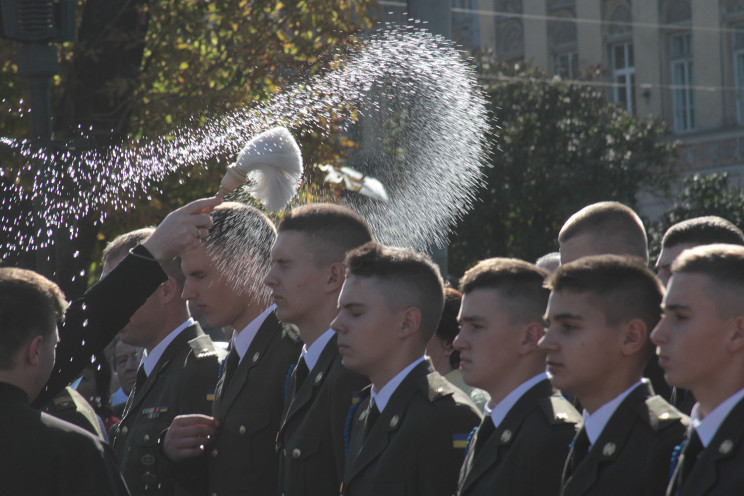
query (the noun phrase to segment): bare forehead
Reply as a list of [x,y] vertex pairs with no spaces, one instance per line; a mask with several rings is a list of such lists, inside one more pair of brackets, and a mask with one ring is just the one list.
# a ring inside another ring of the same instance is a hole
[[181,266],[184,273],[196,270],[204,270],[212,267],[212,261],[203,245],[199,245],[198,247],[191,248],[183,252],[181,256]]

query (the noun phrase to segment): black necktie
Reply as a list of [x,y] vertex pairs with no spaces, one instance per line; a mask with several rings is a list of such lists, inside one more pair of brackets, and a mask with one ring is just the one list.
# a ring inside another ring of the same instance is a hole
[[474,454],[477,455],[481,450],[495,430],[496,428],[493,421],[491,416],[489,414],[483,418],[480,426],[477,431],[477,437],[474,448]]
[[566,476],[570,476],[580,464],[586,456],[590,448],[590,444],[586,429],[582,428],[574,439],[572,451],[569,461],[570,466]]
[[225,362],[224,371],[223,389],[225,388],[234,374],[237,367],[240,359],[235,347],[233,346],[228,354]]
[[681,454],[680,464],[681,463],[678,487],[678,491],[683,485],[691,472],[699,454],[704,448],[700,438],[695,429],[691,429],[691,434]]
[[303,354],[298,361],[298,363],[295,369],[295,392],[297,392],[309,374],[309,370]]
[[365,426],[364,433],[364,438],[366,439],[374,424],[380,416],[380,412],[373,398],[372,400],[371,398],[367,413]]
[[144,369],[145,368],[142,364],[138,369],[136,377],[135,388],[135,390],[140,390],[145,382],[147,378],[147,375]]

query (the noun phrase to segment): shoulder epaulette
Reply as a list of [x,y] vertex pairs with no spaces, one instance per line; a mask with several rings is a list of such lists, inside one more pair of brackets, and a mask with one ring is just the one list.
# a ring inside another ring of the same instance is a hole
[[430,402],[433,402],[438,399],[444,397],[454,395],[454,388],[444,377],[437,373],[431,373],[426,376],[426,381],[421,381],[421,388],[427,395]]
[[208,335],[203,335],[190,340],[188,343],[191,348],[194,355],[197,359],[200,359],[208,357],[217,356],[217,351],[211,339]]
[[540,406],[548,421],[551,425],[567,423],[578,424],[582,422],[582,417],[568,401],[560,395],[555,394],[551,396],[540,400]]
[[689,423],[689,419],[666,401],[660,396],[655,395],[646,399],[645,404],[645,413],[644,417],[655,432],[671,425],[681,422],[684,426]]

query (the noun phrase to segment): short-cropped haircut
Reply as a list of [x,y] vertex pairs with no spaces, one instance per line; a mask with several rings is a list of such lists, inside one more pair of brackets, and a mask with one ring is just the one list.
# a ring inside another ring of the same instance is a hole
[[423,342],[428,342],[434,334],[442,314],[444,303],[444,290],[443,281],[438,268],[431,260],[429,256],[406,248],[388,247],[375,242],[370,242],[349,252],[346,257],[345,262],[348,276],[375,279],[385,285],[384,295],[391,309],[402,309],[412,307],[418,308],[422,315],[420,331]]
[[358,213],[344,206],[327,203],[317,203],[304,205],[294,208],[283,217],[278,227],[278,232],[295,231],[303,234],[313,252],[315,262],[321,267],[335,263],[343,263],[346,253],[351,250],[373,240],[371,231],[367,223]]
[[[146,227],[122,234],[108,243],[103,252],[102,258],[104,264],[109,264],[113,261],[119,262],[128,254],[130,250],[145,242],[156,229],[152,227]],[[167,260],[161,260],[160,264],[166,274],[175,280],[179,288],[183,288],[185,278],[180,265],[180,257]]]
[[460,290],[465,295],[479,289],[497,290],[501,298],[509,303],[502,308],[509,312],[515,322],[542,322],[550,291],[544,286],[545,280],[549,272],[523,260],[511,258],[491,258],[479,262],[465,273],[460,282]]
[[241,294],[253,293],[261,303],[268,303],[270,296],[270,289],[263,284],[263,280],[270,267],[271,248],[276,238],[276,230],[272,221],[262,212],[256,208],[245,204],[234,202],[226,202],[217,206],[211,213],[213,224],[206,239],[204,240],[205,248],[216,268],[236,291]]
[[672,275],[679,273],[698,273],[709,277],[712,283],[710,289],[718,292],[716,299],[717,304],[725,315],[737,314],[744,310],[744,246],[729,244],[710,244],[692,248],[683,252],[672,264]]
[[3,267],[0,271],[0,369],[6,370],[12,368],[14,355],[31,339],[40,335],[47,339],[51,338],[55,329],[54,325],[62,321],[67,304],[62,291],[55,283],[33,271],[19,268]]
[[604,312],[607,325],[614,326],[628,322],[634,319],[641,319],[645,324],[649,332],[654,328],[660,319],[661,311],[660,307],[664,292],[662,284],[648,268],[641,258],[613,255],[600,255],[582,258],[561,266],[548,278],[547,287],[554,291],[561,291],[589,293],[599,309]]
[[588,233],[595,237],[600,246],[606,246],[608,251],[621,247],[629,255],[648,259],[647,237],[645,229],[641,220],[631,208],[621,203],[612,201],[604,201],[586,206],[571,216],[564,224],[559,234],[559,243],[563,243],[579,235]]
[[718,243],[744,245],[744,232],[731,222],[723,218],[716,216],[704,216],[685,220],[671,226],[665,233],[662,240],[661,246],[666,249],[682,244],[703,245]]

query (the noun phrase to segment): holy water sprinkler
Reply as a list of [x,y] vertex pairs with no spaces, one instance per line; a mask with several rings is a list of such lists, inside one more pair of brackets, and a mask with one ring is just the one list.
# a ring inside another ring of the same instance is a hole
[[223,197],[234,191],[239,187],[245,185],[246,189],[268,209],[274,211],[281,210],[294,195],[298,187],[302,173],[302,158],[298,144],[286,127],[275,127],[256,136],[247,143],[238,156],[236,162],[228,167],[225,175],[222,180],[217,196]]

